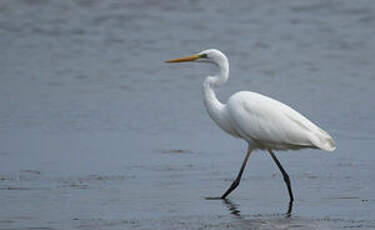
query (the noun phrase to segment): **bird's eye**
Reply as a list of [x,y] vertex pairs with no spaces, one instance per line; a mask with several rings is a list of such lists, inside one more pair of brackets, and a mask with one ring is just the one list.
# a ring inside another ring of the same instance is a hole
[[207,54],[202,54],[201,53],[200,58],[207,58]]

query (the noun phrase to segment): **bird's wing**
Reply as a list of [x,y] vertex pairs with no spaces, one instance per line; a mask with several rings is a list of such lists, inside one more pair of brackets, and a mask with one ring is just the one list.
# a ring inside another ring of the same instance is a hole
[[332,151],[334,150],[334,143],[332,139],[328,134],[295,110],[284,104],[271,98],[252,92],[239,92],[232,96],[228,101],[227,107],[230,118],[237,131],[246,137],[266,145],[267,146],[277,146],[281,149],[287,149],[291,146],[304,147],[314,147]]

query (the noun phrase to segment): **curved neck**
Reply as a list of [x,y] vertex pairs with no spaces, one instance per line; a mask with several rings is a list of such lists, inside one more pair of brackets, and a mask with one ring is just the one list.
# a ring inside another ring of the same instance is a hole
[[212,119],[216,121],[217,123],[220,119],[220,116],[223,109],[224,109],[225,105],[218,100],[215,93],[214,88],[223,85],[227,80],[229,76],[229,66],[227,61],[223,62],[219,64],[215,64],[219,67],[219,72],[214,76],[208,76],[205,80],[203,85],[204,101],[206,107],[208,112]]
[[215,87],[223,85],[227,80],[229,76],[229,65],[227,60],[225,58],[223,61],[219,63],[215,63],[219,70],[217,74],[214,76],[209,76],[205,79],[204,83],[206,86],[206,84],[212,87]]
[[209,82],[209,78],[210,79],[214,78],[209,76],[206,80],[203,85],[204,101],[204,103],[210,116],[215,120],[215,114],[217,114],[221,111],[224,106],[224,104],[219,101],[216,96],[216,94],[212,86]]

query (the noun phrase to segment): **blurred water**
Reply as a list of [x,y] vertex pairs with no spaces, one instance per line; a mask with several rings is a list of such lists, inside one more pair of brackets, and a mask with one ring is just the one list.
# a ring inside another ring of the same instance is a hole
[[[374,168],[375,158],[371,148],[375,138],[374,74],[375,70],[375,3],[369,0],[277,1],[272,0],[233,2],[188,1],[52,0],[2,0],[0,7],[0,229],[250,229],[308,229],[375,228]],[[260,152],[251,157],[241,185],[228,202],[203,200],[205,196],[221,195],[236,174],[244,155],[245,143],[227,136],[207,116],[202,102],[201,87],[204,76],[211,74],[212,67],[192,64],[167,65],[163,62],[170,58],[193,54],[205,48],[219,48],[229,57],[232,77],[218,93],[222,101],[238,90],[251,90],[271,96],[292,106],[313,120],[333,136],[338,149],[331,154],[310,150],[280,153],[280,159],[291,177],[296,199],[291,219],[283,216],[287,208],[287,193],[279,172],[267,155]]]

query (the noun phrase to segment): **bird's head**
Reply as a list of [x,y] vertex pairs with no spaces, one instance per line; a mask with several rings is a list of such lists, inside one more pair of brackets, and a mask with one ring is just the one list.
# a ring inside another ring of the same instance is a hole
[[222,63],[227,63],[228,61],[225,55],[220,51],[216,49],[208,49],[202,51],[197,54],[180,58],[172,59],[165,62],[170,63],[189,62],[196,62],[209,63],[217,65],[222,65]]

